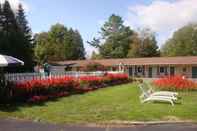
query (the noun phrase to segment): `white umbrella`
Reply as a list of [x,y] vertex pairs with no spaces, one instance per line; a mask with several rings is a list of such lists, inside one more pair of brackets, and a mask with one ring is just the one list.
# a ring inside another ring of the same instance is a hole
[[18,59],[11,56],[4,55],[0,55],[0,67],[4,67],[15,66],[24,65],[24,62]]

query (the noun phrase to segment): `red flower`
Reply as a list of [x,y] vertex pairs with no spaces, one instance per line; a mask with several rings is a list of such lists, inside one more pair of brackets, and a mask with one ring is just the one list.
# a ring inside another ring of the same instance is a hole
[[57,77],[53,77],[46,79],[35,79],[27,81],[19,82],[15,83],[15,85],[13,89],[13,96],[15,96],[25,98],[27,97],[30,98],[30,101],[44,101],[50,98],[57,97],[65,96],[69,94],[65,92],[86,92],[94,90],[104,86],[109,85],[112,83],[116,83],[117,84],[125,82],[125,80],[128,80],[128,75],[124,74],[108,74],[104,76],[84,76],[77,78],[65,76],[56,78]]
[[193,90],[197,89],[197,83],[194,82],[185,78],[182,77],[184,76],[180,76],[178,75],[176,76],[169,76],[161,78],[157,80],[153,81],[153,84],[160,88],[164,89],[183,90]]

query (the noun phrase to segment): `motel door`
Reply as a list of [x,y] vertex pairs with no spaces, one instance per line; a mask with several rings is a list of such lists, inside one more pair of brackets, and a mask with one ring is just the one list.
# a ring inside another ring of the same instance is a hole
[[175,68],[174,67],[170,67],[170,74],[172,77],[175,73]]
[[133,74],[133,72],[132,67],[129,67],[129,76],[132,76]]
[[149,67],[148,70],[148,77],[151,78],[152,78],[152,67]]
[[192,78],[197,78],[197,67],[192,67]]

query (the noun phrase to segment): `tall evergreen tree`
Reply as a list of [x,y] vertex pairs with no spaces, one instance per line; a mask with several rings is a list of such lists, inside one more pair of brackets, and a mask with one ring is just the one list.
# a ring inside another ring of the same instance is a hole
[[131,58],[140,57],[141,57],[141,51],[140,53],[141,45],[141,41],[138,34],[136,32],[132,37],[132,39],[129,50],[128,51],[127,57]]
[[101,38],[94,38],[93,41],[89,42],[88,43],[99,50],[100,55],[104,58],[122,58],[127,56],[129,47],[131,40],[131,36],[132,36],[134,32],[128,27],[123,24],[124,22],[121,17],[113,14],[109,18],[104,24],[101,28],[101,33],[100,31]]
[[75,30],[74,35],[75,42],[76,44],[76,49],[75,47],[76,51],[77,52],[78,52],[76,55],[76,59],[85,59],[85,50],[82,37],[81,36],[78,30]]
[[23,59],[26,64],[27,69],[32,67],[33,61],[33,52],[32,43],[33,45],[32,40],[32,34],[31,29],[28,25],[28,22],[26,18],[24,9],[23,8],[22,4],[19,4],[18,6],[18,10],[16,14],[16,18],[17,24],[19,28],[19,32],[21,32],[21,41],[23,48],[22,46],[23,51],[23,55],[24,55],[22,59]]
[[0,31],[2,31],[3,25],[3,15],[2,4],[0,2]]
[[142,58],[143,57],[150,57],[159,56],[159,53],[157,43],[155,36],[155,34],[148,28],[144,28],[146,29],[141,30],[140,35],[139,33],[141,41],[141,46],[140,50]]
[[3,36],[1,40],[3,40],[0,43],[0,52],[3,54],[12,55],[16,54],[16,50],[14,49],[14,45],[11,44],[11,41],[16,38],[17,32],[18,32],[17,28],[18,30],[17,24],[14,13],[12,10],[10,5],[8,1],[6,0],[2,7],[2,26]]
[[22,4],[19,4],[18,9],[18,11],[16,15],[16,19],[18,24],[20,28],[24,34],[26,38],[29,42],[29,45],[32,41],[32,34],[31,29],[28,25],[28,22],[26,18],[24,10]]
[[77,30],[73,30],[72,28],[70,29],[69,30],[66,37],[65,38],[65,58],[68,59],[72,60],[81,59],[85,59],[85,49],[84,47],[82,38],[80,34]]
[[159,56],[160,54],[159,50],[158,49],[157,42],[154,34],[150,29],[146,28],[142,30],[137,34],[137,33],[132,37],[132,41],[130,45],[130,50],[129,48],[128,55],[126,56],[131,57],[150,57]]
[[0,42],[3,37],[3,16],[4,18],[3,14],[2,5],[0,2]]
[[[0,21],[1,29],[0,36],[1,34],[0,43],[0,52],[1,54],[10,55],[20,59],[24,61],[25,65],[26,66],[20,67],[22,68],[18,71],[24,71],[31,70],[32,68],[32,52],[29,40],[27,39],[26,34],[22,29],[16,18],[17,16],[19,19],[18,13],[15,14],[12,9],[8,1],[6,0],[1,7],[2,7],[1,13],[0,15],[1,19]],[[14,71],[16,71],[16,69],[11,70]]]

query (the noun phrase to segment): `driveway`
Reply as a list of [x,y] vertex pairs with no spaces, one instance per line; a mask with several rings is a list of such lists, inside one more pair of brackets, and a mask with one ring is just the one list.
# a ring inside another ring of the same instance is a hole
[[79,125],[80,126],[62,125],[57,125],[51,124],[41,123],[26,121],[10,120],[6,119],[6,120],[1,119],[0,122],[0,131],[197,131],[197,124],[170,124],[152,125],[139,125],[123,126],[117,127],[119,126],[115,126],[97,127],[99,126],[94,127],[92,126],[88,127]]

